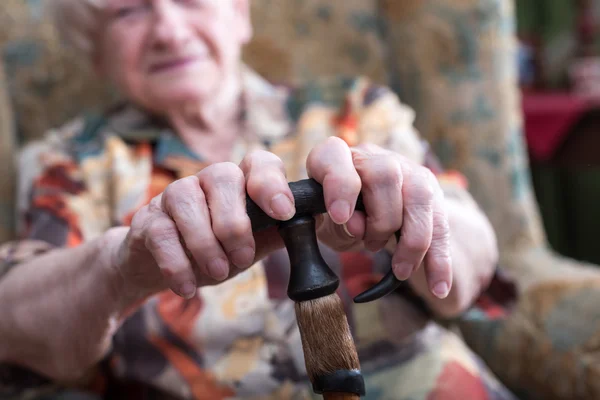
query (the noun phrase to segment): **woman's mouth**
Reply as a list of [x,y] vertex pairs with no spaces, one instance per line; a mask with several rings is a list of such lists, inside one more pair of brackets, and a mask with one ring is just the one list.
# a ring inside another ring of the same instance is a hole
[[158,73],[170,71],[186,67],[201,60],[204,57],[194,56],[189,57],[185,57],[154,63],[150,65],[149,70],[150,73]]

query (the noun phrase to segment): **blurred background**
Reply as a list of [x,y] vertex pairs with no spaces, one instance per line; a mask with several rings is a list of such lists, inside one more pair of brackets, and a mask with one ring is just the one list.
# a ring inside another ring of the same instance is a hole
[[522,88],[525,129],[535,190],[550,244],[560,252],[578,259],[600,263],[600,248],[595,236],[596,222],[600,217],[600,211],[597,206],[600,202],[600,146],[598,102],[600,98],[600,2],[593,0],[554,0],[549,2],[536,0],[523,0],[515,2],[520,43],[520,84]]

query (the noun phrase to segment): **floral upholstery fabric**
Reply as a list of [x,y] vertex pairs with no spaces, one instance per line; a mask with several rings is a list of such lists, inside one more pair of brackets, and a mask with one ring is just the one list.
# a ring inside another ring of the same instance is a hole
[[384,52],[384,46],[379,35],[378,5],[376,0],[346,0],[342,2],[315,0],[289,1],[270,0],[251,0],[254,37],[245,52],[245,61],[259,73],[271,81],[279,83],[305,83],[317,77],[342,75],[346,76],[365,75],[380,83],[386,83],[385,65],[381,62]]
[[[523,141],[516,58],[516,44],[513,2],[504,0],[467,1],[443,0],[428,0],[417,2],[382,0],[386,24],[393,86],[416,111],[418,128],[431,143],[444,164],[460,169],[468,176],[474,196],[487,213],[498,234],[502,250],[542,245],[544,238],[532,188],[529,179],[528,162]],[[397,3],[412,3],[413,7],[398,7]]]
[[16,120],[19,142],[39,137],[50,128],[57,127],[85,110],[98,110],[113,98],[106,88],[104,83],[93,77],[89,67],[70,50],[62,44],[45,7],[49,0],[26,1],[20,0],[4,0],[0,9],[0,45],[4,67],[8,81],[9,92]]
[[510,261],[531,272],[526,278],[529,283],[528,288],[519,294],[519,300],[511,308],[491,313],[483,313],[475,308],[463,316],[459,324],[465,340],[482,358],[495,374],[523,400],[543,399],[556,400],[600,398],[600,373],[597,347],[600,336],[599,314],[597,303],[600,293],[600,276],[597,267],[559,256],[545,249],[531,249],[525,252],[509,255]]

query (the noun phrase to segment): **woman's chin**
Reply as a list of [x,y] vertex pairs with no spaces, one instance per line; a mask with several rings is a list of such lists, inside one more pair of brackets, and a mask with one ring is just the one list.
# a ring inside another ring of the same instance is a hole
[[153,96],[149,96],[148,100],[154,105],[152,108],[166,109],[175,108],[184,108],[189,105],[199,105],[208,101],[212,98],[214,98],[214,92],[209,90],[201,90],[188,87],[177,90],[177,88],[172,87],[159,91],[155,91]]
[[189,104],[201,105],[208,102],[212,103],[219,97],[223,84],[222,76],[214,74],[193,74],[181,74],[169,79],[153,79],[145,80],[144,85],[140,85],[144,98],[151,108],[161,110],[181,107],[185,107]]

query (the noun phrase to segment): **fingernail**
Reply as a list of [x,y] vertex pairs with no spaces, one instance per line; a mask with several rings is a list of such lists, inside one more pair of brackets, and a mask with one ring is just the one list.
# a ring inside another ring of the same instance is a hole
[[413,270],[413,265],[410,263],[405,262],[401,262],[399,263],[394,265],[394,272],[396,276],[399,280],[404,281],[408,279],[411,275]]
[[228,262],[221,258],[215,258],[209,262],[207,266],[208,272],[211,277],[219,281],[223,280],[227,277],[228,273]]
[[295,213],[295,209],[292,203],[288,197],[284,194],[280,193],[273,197],[270,204],[271,210],[274,215],[283,220],[288,220],[293,217]]
[[247,268],[251,266],[254,260],[255,255],[255,251],[250,247],[244,247],[230,252],[230,259],[234,265],[241,269]]
[[346,223],[349,219],[351,215],[351,209],[350,205],[347,201],[343,200],[337,200],[331,204],[329,211],[330,216],[336,224],[341,224]]
[[342,224],[342,226],[344,231],[349,237],[354,238],[356,237],[349,231],[346,223]]
[[195,295],[196,289],[195,285],[191,282],[190,283],[189,281],[184,283],[180,286],[179,291],[180,295],[184,297],[186,299],[190,299]]
[[440,281],[434,285],[432,290],[434,295],[439,298],[443,299],[447,297],[449,293],[449,287],[446,281]]

